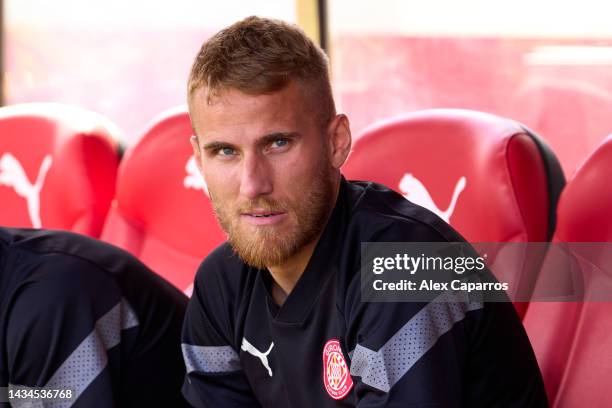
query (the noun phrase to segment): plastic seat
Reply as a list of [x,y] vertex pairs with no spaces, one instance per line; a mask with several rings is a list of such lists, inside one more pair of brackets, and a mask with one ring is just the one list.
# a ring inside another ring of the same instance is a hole
[[612,347],[612,237],[612,184],[609,177],[612,172],[612,134],[582,164],[568,183],[559,201],[557,229],[553,241],[557,243],[581,243],[573,246],[588,250],[588,256],[583,256],[585,252],[574,250],[570,261],[577,267],[581,277],[582,297],[583,302],[532,302],[523,321],[542,370],[550,401],[554,407],[612,407],[612,389],[609,385],[612,374],[612,359],[609,352]]
[[120,153],[118,141],[119,132],[115,125],[100,115],[77,107],[48,103],[16,105],[0,108],[0,224],[6,226],[63,229],[96,237],[100,235],[114,192]]
[[[429,209],[448,222],[470,242],[545,242],[550,240],[555,227],[555,207],[565,180],[560,166],[555,156],[544,142],[518,122],[482,112],[454,109],[433,109],[416,112],[373,125],[355,143],[354,150],[343,170],[347,178],[376,181],[394,189],[411,201]],[[536,282],[534,274],[543,256],[524,260],[529,270],[519,265],[514,269],[516,275],[509,277],[520,293],[528,293]],[[527,304],[519,302],[516,306],[520,316],[524,314]]]

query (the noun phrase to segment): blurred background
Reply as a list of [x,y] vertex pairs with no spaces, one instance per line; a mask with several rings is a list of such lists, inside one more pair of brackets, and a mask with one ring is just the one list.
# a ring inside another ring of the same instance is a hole
[[544,137],[558,155],[567,177],[612,129],[612,3],[595,0],[516,0],[512,2],[476,0],[376,0],[252,0],[248,1],[160,0],[2,0],[2,100],[5,105],[26,102],[61,102],[80,106],[106,115],[123,130],[124,145],[133,145],[150,123],[161,111],[184,103],[186,78],[192,61],[202,42],[217,30],[241,18],[254,14],[282,19],[300,24],[330,55],[335,94],[338,108],[349,115],[356,138],[372,122],[419,109],[440,107],[478,109],[519,120]]

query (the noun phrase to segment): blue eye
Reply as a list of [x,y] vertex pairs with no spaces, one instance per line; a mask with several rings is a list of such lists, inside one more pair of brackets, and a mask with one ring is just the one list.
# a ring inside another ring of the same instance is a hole
[[286,139],[278,139],[274,141],[272,145],[274,146],[272,147],[283,147],[285,146],[290,142]]
[[233,155],[235,154],[235,150],[232,148],[228,147],[224,147],[220,149],[219,148],[218,154],[224,156],[228,156]]

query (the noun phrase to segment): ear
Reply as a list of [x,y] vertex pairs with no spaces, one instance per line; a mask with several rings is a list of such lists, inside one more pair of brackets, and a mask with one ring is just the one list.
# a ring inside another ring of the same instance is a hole
[[190,138],[190,142],[192,146],[194,153],[196,164],[200,173],[203,174],[202,164],[201,159],[201,150],[199,144],[199,142],[197,136],[193,135]]
[[340,169],[348,157],[351,149],[352,139],[348,117],[343,114],[337,114],[330,122],[327,129],[328,133],[329,149],[330,158],[332,166],[336,169]]

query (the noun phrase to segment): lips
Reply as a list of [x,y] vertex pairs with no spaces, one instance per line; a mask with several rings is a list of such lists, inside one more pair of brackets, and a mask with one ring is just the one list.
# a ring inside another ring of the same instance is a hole
[[241,211],[241,215],[246,215],[258,217],[262,217],[280,214],[284,212],[284,211],[277,209],[267,208],[263,208],[259,207],[261,208],[254,208],[244,209]]
[[283,212],[266,210],[252,210],[247,212],[243,212],[240,216],[244,219],[250,224],[255,225],[270,225],[275,224],[283,220],[286,214],[287,213]]
[[254,217],[259,217],[257,218],[264,217],[269,217],[280,214],[282,213],[278,212],[271,212],[269,213],[250,213],[244,214]]

